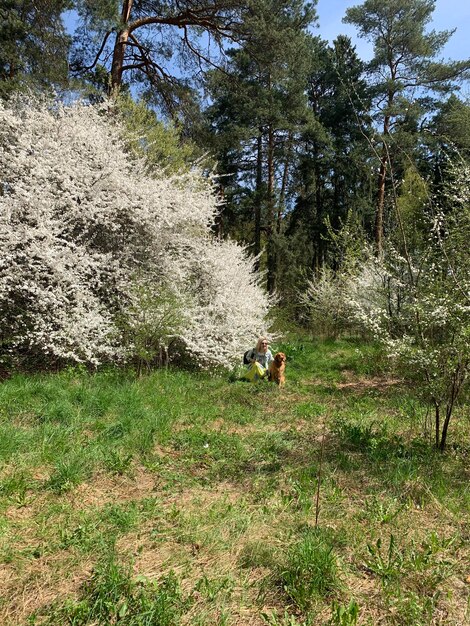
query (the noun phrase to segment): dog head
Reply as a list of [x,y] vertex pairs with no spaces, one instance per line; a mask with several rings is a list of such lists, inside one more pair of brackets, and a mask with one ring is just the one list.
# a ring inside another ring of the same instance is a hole
[[286,356],[283,352],[279,352],[275,354],[274,359],[274,360],[279,367],[283,362],[287,361],[286,360]]

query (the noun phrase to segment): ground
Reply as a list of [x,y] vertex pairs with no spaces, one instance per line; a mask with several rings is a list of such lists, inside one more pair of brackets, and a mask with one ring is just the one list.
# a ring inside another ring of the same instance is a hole
[[222,375],[161,370],[139,379],[131,373],[107,370],[93,375],[73,369],[56,374],[14,377],[0,385],[1,520],[0,525],[0,624],[81,624],[286,626],[371,624],[460,626],[470,620],[469,515],[470,510],[469,407],[459,406],[444,456],[434,450],[427,411],[404,382],[390,374],[376,347],[353,341],[320,342],[297,338],[277,346],[287,353],[286,387],[281,390],[265,381],[253,385]]

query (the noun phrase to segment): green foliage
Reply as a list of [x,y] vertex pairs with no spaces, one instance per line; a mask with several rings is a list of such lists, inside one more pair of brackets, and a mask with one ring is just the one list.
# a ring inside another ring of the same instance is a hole
[[31,88],[47,89],[53,86],[64,86],[68,79],[67,55],[71,41],[65,30],[62,18],[63,12],[71,7],[71,0],[60,0],[38,3],[27,0],[4,0],[0,9],[0,39],[2,43],[0,51],[0,98],[7,97],[16,91]]
[[313,626],[315,622],[314,621],[315,618],[309,616],[304,620],[295,616],[295,615],[290,614],[286,609],[283,615],[279,615],[278,611],[274,610],[269,613],[262,613],[262,617],[265,622],[268,626]]
[[[133,454],[126,454],[114,449],[110,449],[105,455],[104,461],[104,465],[106,470],[119,475],[123,475],[128,472],[131,467],[133,458]],[[108,436],[110,434],[108,430]]]
[[171,287],[163,282],[159,284],[147,280],[143,281],[136,278],[131,294],[132,301],[125,316],[122,316],[120,324],[123,335],[124,344],[137,362],[139,375],[144,365],[148,368],[153,364],[166,364],[168,360],[168,349],[170,344],[182,331],[188,322],[185,305],[189,302],[189,297],[178,293]]
[[452,150],[456,148],[466,159],[470,154],[470,104],[469,100],[461,100],[453,93],[446,102],[442,103],[432,123],[433,129],[437,135],[438,140],[441,145]]
[[[468,296],[468,286],[470,282],[470,267],[468,254],[464,251],[470,235],[470,186],[468,182],[469,166],[462,160],[458,167],[449,167],[453,179],[444,188],[446,192],[428,207],[424,222],[426,227],[423,245],[413,249],[413,238],[398,261],[390,258],[388,264],[389,279],[396,301],[391,335],[388,339],[390,351],[404,371],[407,377],[418,383],[417,391],[433,406],[435,414],[435,434],[436,446],[443,450],[445,446],[448,427],[458,395],[464,391],[470,369],[469,355],[470,302]],[[441,406],[444,420],[440,425]]]
[[365,232],[369,232],[372,209],[370,189],[371,183],[369,161],[371,153],[366,137],[370,123],[369,115],[370,92],[362,76],[364,67],[348,38],[340,35],[330,48],[323,41],[314,40],[308,85],[309,104],[315,119],[301,136],[298,142],[299,161],[296,170],[296,194],[292,210],[286,217],[285,241],[283,255],[286,261],[280,271],[283,276],[283,288],[291,295],[294,287],[303,291],[312,271],[318,276],[326,264],[335,271],[343,264],[341,253],[335,246],[330,234],[341,230],[341,224],[347,221],[353,222]]
[[187,139],[183,141],[181,133],[172,123],[166,124],[158,120],[155,112],[142,100],[136,101],[127,95],[119,98],[117,102],[119,117],[123,121],[126,132],[124,139],[131,153],[138,157],[144,158],[150,171],[157,169],[163,169],[170,174],[188,170],[196,160],[199,154],[195,145]]
[[[226,234],[235,235],[253,244],[253,253],[259,255],[262,251],[262,244],[266,244],[266,257],[263,253],[262,263],[267,265],[268,290],[273,291],[277,269],[275,257],[279,250],[280,229],[287,202],[288,186],[296,164],[295,145],[301,132],[311,125],[313,117],[307,105],[306,90],[312,55],[313,43],[306,29],[315,19],[313,5],[296,1],[271,0],[252,2],[244,24],[246,39],[242,46],[229,50],[229,62],[224,70],[212,72],[208,82],[213,101],[206,111],[208,145],[216,154],[221,187],[227,203],[222,209],[221,227]],[[274,183],[276,178],[284,180],[279,186]]]
[[332,608],[332,617],[330,621],[331,626],[356,626],[359,615],[359,608],[357,603],[353,598],[346,607],[335,601]]
[[434,531],[421,545],[416,545],[414,541],[409,545],[399,546],[393,533],[389,536],[388,546],[382,544],[382,539],[378,539],[375,545],[368,545],[369,557],[367,561],[367,567],[378,576],[385,590],[386,596],[391,608],[398,611],[400,623],[425,625],[431,622],[434,608],[439,598],[438,588],[441,582],[451,575],[454,565],[442,558],[442,551],[452,543],[452,539],[440,539]]
[[84,626],[89,623],[108,624],[117,622],[125,626],[177,626],[185,609],[188,605],[182,594],[177,576],[172,572],[157,582],[141,577],[133,579],[130,571],[117,563],[112,555],[108,560],[97,566],[90,580],[83,586],[82,599],[77,602],[68,601],[63,608],[58,609],[55,614],[47,623],[52,624],[64,623],[61,619],[77,626]]
[[260,541],[254,541],[246,544],[243,549],[239,557],[239,563],[242,568],[250,569],[253,568],[273,568],[276,563],[276,558],[271,547],[264,542]]
[[85,465],[85,459],[83,454],[77,453],[61,460],[59,460],[56,464],[51,475],[46,484],[47,488],[59,494],[69,491],[83,480],[87,472]]
[[115,0],[100,0],[100,2],[96,2],[92,0],[75,0],[77,10],[82,19],[85,19],[89,28],[100,30],[110,30],[117,27],[120,21],[119,7]]
[[419,251],[423,249],[427,235],[426,212],[426,207],[429,201],[429,188],[425,181],[419,173],[414,167],[408,167],[405,172],[404,178],[400,186],[396,208],[400,218],[401,224],[401,232],[398,223],[394,233],[390,238],[395,244],[398,249],[402,249],[403,241],[406,241],[407,248],[411,251]]
[[[393,216],[395,185],[414,159],[412,154],[417,151],[421,137],[419,126],[420,119],[435,107],[431,93],[447,93],[456,89],[456,82],[469,77],[470,60],[444,63],[435,59],[452,35],[452,31],[427,31],[435,6],[434,0],[390,0],[385,3],[380,0],[365,0],[362,4],[347,9],[344,21],[357,27],[359,34],[374,45],[374,57],[367,66],[374,86],[375,99],[373,114],[380,127],[381,136],[377,138],[382,144],[375,152],[380,169],[378,177],[375,230],[375,240],[379,256],[383,250],[384,224],[389,232],[394,229]],[[426,97],[416,98],[416,89],[427,89]]]
[[306,278],[303,289],[296,293],[302,324],[317,336],[324,336],[332,338],[348,334],[354,336],[364,331],[351,314],[351,297],[354,290],[354,279],[361,270],[370,252],[370,247],[367,241],[364,230],[355,215],[349,210],[344,220],[336,216],[335,220],[338,225],[337,229],[333,228],[329,215],[325,220],[326,233],[324,239],[328,246],[329,250],[330,263],[326,263],[319,268],[316,273],[310,272]]

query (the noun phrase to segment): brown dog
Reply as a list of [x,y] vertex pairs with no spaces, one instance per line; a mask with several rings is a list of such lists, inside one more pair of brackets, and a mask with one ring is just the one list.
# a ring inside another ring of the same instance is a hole
[[274,355],[274,360],[270,363],[268,376],[268,380],[274,382],[281,387],[285,385],[285,366],[286,356],[283,352],[279,352]]

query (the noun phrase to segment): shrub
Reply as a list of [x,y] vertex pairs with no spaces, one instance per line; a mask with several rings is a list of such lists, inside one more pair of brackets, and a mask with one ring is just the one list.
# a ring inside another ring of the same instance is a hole
[[48,363],[70,361],[97,364],[103,361],[121,361],[136,357],[151,361],[154,355],[174,344],[200,363],[229,365],[260,335],[266,332],[265,318],[270,304],[260,287],[253,263],[238,244],[214,240],[210,228],[218,209],[211,179],[204,179],[196,169],[171,176],[149,169],[144,161],[130,155],[122,140],[122,129],[109,104],[92,106],[33,100],[15,100],[0,105],[0,244],[3,253],[0,263],[0,362],[9,367],[35,357]]

